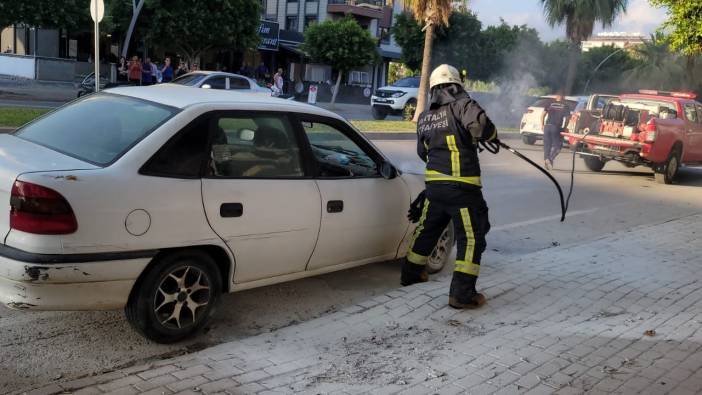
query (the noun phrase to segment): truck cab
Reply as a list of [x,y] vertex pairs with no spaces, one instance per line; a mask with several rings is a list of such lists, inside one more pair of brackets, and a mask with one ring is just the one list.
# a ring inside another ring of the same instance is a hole
[[[570,121],[575,123],[571,130],[563,134],[572,146],[577,146],[589,170],[600,171],[608,161],[617,161],[629,167],[646,166],[653,169],[657,183],[672,184],[681,165],[693,165],[702,163],[702,104],[696,101],[695,93],[642,90],[635,94],[624,94],[608,102],[599,112],[590,112],[585,116],[581,113],[578,119]],[[592,117],[591,122],[586,120],[588,116]]]

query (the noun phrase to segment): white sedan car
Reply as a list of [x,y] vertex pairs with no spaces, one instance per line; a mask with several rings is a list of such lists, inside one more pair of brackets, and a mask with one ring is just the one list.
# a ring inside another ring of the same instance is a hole
[[253,93],[268,96],[272,96],[272,89],[260,86],[255,80],[242,75],[224,72],[210,71],[195,71],[176,78],[170,84],[207,89],[222,90],[233,90],[239,92]]
[[[79,99],[9,134],[0,136],[0,199],[6,202],[8,213],[0,219],[0,301],[11,308],[45,310],[88,310],[125,308],[127,320],[143,335],[158,342],[173,342],[192,334],[205,324],[222,292],[232,292],[402,257],[414,228],[406,218],[410,203],[423,187],[422,176],[401,173],[367,140],[338,115],[303,103],[203,89],[185,94],[176,86],[120,87]],[[445,265],[453,238],[449,230],[431,258],[435,269]]]

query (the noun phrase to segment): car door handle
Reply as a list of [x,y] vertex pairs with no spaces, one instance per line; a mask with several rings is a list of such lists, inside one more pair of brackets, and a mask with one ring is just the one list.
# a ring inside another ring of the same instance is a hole
[[223,203],[220,207],[220,216],[224,218],[228,218],[241,217],[243,214],[243,205],[240,203]]
[[339,213],[343,211],[344,205],[343,201],[339,200],[332,200],[327,203],[327,212],[330,213]]

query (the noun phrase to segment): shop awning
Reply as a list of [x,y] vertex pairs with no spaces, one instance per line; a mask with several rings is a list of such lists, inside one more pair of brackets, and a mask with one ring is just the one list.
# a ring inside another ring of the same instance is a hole
[[401,52],[391,51],[386,50],[379,48],[378,47],[378,51],[379,55],[383,58],[386,58],[394,60],[399,60],[402,56]]
[[302,58],[308,57],[308,56],[305,52],[298,48],[298,46],[296,45],[285,43],[280,43],[280,49],[288,51]]

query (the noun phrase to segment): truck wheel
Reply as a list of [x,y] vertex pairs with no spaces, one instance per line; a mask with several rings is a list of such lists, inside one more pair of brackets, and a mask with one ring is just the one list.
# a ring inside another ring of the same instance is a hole
[[126,318],[135,330],[147,338],[159,343],[171,343],[179,341],[195,333],[205,325],[213,313],[222,290],[222,280],[216,264],[208,254],[195,250],[186,250],[160,257],[135,284],[125,308]]
[[417,101],[414,99],[410,99],[405,105],[403,109],[403,119],[407,121],[411,121],[413,118],[416,111],[417,105]]
[[384,111],[375,107],[372,107],[372,115],[375,120],[383,120],[387,117],[387,113]]
[[605,162],[599,158],[598,157],[590,156],[584,156],[583,158],[586,166],[590,171],[597,172],[601,172],[605,164]]
[[536,137],[523,134],[522,135],[522,140],[524,144],[529,145],[534,145],[536,141]]
[[673,183],[678,172],[680,164],[680,154],[677,150],[673,150],[670,154],[667,160],[664,165],[660,166],[654,170],[655,172],[654,177],[656,182],[660,184],[664,184],[668,185]]
[[450,257],[455,241],[453,223],[451,222],[442,234],[438,241],[427,262],[427,272],[430,274],[434,274],[440,272],[446,265],[449,261]]

